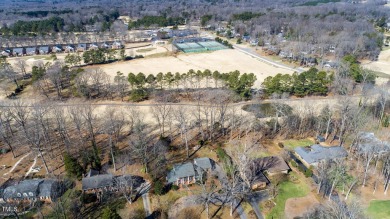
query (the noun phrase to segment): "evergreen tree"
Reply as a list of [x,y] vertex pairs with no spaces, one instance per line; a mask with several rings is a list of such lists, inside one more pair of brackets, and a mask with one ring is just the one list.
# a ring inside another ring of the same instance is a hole
[[76,177],[77,179],[81,179],[83,172],[84,172],[82,167],[78,162],[76,158],[74,158],[67,153],[64,156],[64,164],[66,172],[69,177]]
[[114,210],[108,206],[105,208],[104,209],[102,215],[102,219],[121,219],[120,215]]

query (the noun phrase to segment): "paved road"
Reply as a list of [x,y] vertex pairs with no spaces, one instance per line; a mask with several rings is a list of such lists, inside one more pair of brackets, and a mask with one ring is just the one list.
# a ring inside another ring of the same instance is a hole
[[246,54],[258,59],[261,61],[269,64],[276,67],[285,69],[300,73],[306,70],[303,69],[301,68],[293,68],[288,66],[274,61],[261,56],[254,51],[250,48],[246,48],[235,45],[233,45],[234,49],[235,49]]

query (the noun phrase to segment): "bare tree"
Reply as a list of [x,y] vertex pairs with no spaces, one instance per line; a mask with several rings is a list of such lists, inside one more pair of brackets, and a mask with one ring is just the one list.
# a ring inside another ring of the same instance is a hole
[[164,136],[165,134],[165,127],[168,120],[170,116],[172,109],[171,105],[167,102],[166,101],[162,101],[155,104],[155,105],[151,107],[151,111],[159,126],[161,136]]
[[187,158],[189,157],[189,153],[188,136],[189,127],[190,121],[190,117],[188,113],[187,114],[187,109],[181,106],[180,106],[175,110],[173,112],[174,116],[177,123],[178,128],[179,128],[182,141],[184,141],[187,154]]
[[148,166],[149,161],[152,155],[150,150],[151,144],[151,140],[148,134],[147,133],[147,125],[142,121],[139,119],[137,119],[134,124],[133,133],[129,142],[130,149],[132,156],[136,159],[140,160],[144,168],[146,173],[149,171]]
[[24,77],[27,73],[26,68],[28,68],[28,65],[24,59],[19,58],[15,60],[15,64],[14,64],[15,66],[22,74]]

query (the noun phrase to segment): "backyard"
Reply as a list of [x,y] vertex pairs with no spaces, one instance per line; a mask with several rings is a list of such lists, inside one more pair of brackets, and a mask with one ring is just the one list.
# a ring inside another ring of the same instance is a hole
[[390,200],[375,200],[371,201],[369,206],[367,210],[367,214],[373,219],[390,219]]
[[283,144],[286,149],[294,150],[297,147],[301,147],[310,146],[314,144],[315,142],[312,140],[308,138],[307,139],[303,139],[299,140],[291,139],[282,141]]
[[[284,214],[286,201],[290,198],[303,197],[307,195],[309,193],[310,189],[308,185],[306,183],[304,179],[298,179],[294,182],[290,181],[286,181],[279,184],[278,189],[278,194],[274,200],[275,204],[276,204],[272,209],[266,216],[267,219],[278,218],[283,218]],[[294,175],[294,172],[290,174]]]

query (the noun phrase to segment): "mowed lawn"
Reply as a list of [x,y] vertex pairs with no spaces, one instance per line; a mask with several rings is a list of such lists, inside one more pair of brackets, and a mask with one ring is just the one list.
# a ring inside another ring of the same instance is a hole
[[301,147],[310,146],[314,144],[315,142],[309,139],[303,139],[299,140],[291,139],[290,140],[286,140],[282,141],[283,144],[285,148],[292,150],[293,150],[297,147]]
[[390,219],[390,200],[380,201],[382,200],[373,200],[375,201],[371,201],[369,206],[367,210],[367,214],[373,219]]
[[307,195],[309,193],[310,189],[309,187],[304,181],[300,180],[299,183],[295,183],[288,181],[284,182],[279,185],[279,189],[278,194],[275,200],[276,205],[266,217],[268,219],[283,218],[284,216],[285,204],[287,199],[292,198],[303,197]]

